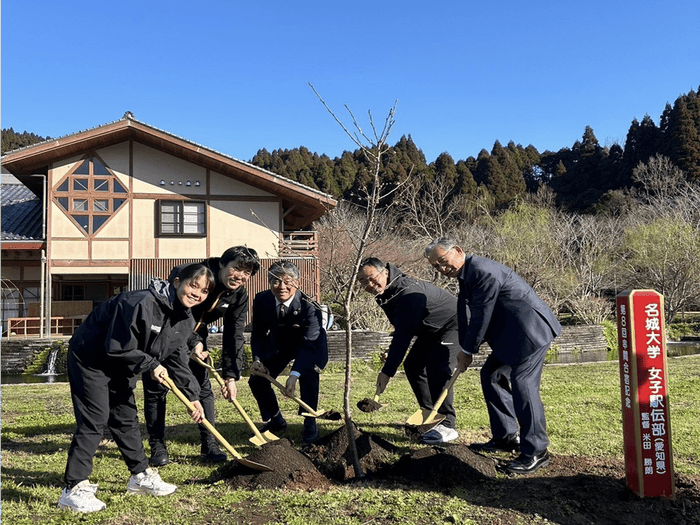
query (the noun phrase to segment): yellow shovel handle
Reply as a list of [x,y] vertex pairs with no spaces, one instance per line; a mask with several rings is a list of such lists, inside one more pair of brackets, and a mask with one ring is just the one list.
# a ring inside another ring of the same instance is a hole
[[[231,401],[240,414],[255,434],[255,436],[264,442],[267,441],[262,435],[257,428],[238,401],[232,397]],[[213,365],[210,358],[205,362],[195,355],[194,360],[212,372],[213,375],[220,386],[224,386],[225,383],[218,372]]]
[[274,378],[268,374],[259,371],[251,370],[251,373],[265,378],[282,391],[286,395],[291,398],[296,402],[312,416],[318,417],[320,414],[299,398],[295,396],[290,396],[289,392],[285,386],[280,383]]
[[[227,441],[205,417],[202,422],[202,423],[228,451],[235,459],[243,459],[242,457]],[[177,387],[172,380],[168,376],[162,375],[161,376],[165,383],[190,411],[194,411],[195,407]]]
[[436,416],[438,411],[442,404],[445,400],[450,390],[454,384],[461,372],[456,368],[450,379],[443,390],[440,396],[436,402],[426,421],[430,421]]

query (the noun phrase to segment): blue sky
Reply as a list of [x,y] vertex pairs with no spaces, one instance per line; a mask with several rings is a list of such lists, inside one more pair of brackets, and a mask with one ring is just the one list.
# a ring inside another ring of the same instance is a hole
[[570,147],[590,124],[601,144],[623,143],[631,121],[649,114],[656,123],[666,104],[700,85],[700,4],[697,0],[535,1],[365,1],[281,1],[39,0],[3,0],[1,8],[1,126],[57,137],[118,120],[128,109],[141,121],[245,161],[261,149],[304,147],[332,158],[355,147],[312,92],[310,82],[345,123],[352,124],[343,105],[348,105],[367,132],[369,110],[379,127],[397,99],[396,123],[389,140],[392,145],[408,133],[430,162],[445,150],[456,160],[477,155],[482,148],[490,151],[495,141],[532,144],[540,151]]

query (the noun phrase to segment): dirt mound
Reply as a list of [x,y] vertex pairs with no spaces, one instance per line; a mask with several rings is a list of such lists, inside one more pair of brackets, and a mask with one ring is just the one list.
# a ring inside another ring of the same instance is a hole
[[293,447],[289,440],[281,439],[266,444],[246,457],[249,460],[273,468],[271,472],[257,472],[234,461],[218,470],[218,477],[222,479],[230,479],[230,483],[233,488],[253,489],[258,488],[290,488],[294,489],[325,488],[330,485],[329,480],[319,472],[311,460]]
[[[318,467],[319,471],[334,480],[344,481],[355,477],[351,451],[349,447],[347,429],[344,425],[332,433],[320,439],[306,449],[305,452]],[[376,435],[364,433],[353,423],[354,433],[360,464],[365,474],[376,474],[389,464],[400,451],[396,446]]]
[[491,479],[496,477],[495,463],[492,459],[479,455],[469,450],[467,446],[458,444],[451,445],[426,447],[405,455],[396,463],[391,471],[391,475],[401,477],[419,483],[444,487],[451,487],[464,484],[466,480],[472,481],[482,479]]

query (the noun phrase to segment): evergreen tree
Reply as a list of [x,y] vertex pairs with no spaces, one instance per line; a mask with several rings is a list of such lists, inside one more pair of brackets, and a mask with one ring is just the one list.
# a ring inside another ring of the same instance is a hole
[[42,137],[26,131],[19,133],[15,132],[13,128],[12,127],[5,129],[4,127],[1,131],[1,139],[0,152],[4,154],[14,150],[51,139],[51,137]]
[[686,174],[687,180],[694,181],[700,180],[700,120],[696,122],[697,106],[697,96],[693,90],[686,96],[679,97],[674,105],[674,109],[670,116],[668,134],[669,132],[670,157]]
[[635,118],[633,121],[628,132],[624,149],[622,169],[619,177],[616,177],[617,187],[628,186],[632,183],[631,176],[633,171],[641,161],[643,163],[658,152],[660,137],[660,131],[647,113],[640,124]]
[[456,183],[455,192],[462,195],[475,196],[477,189],[477,185],[466,161],[459,160],[456,165],[455,168],[458,178]]

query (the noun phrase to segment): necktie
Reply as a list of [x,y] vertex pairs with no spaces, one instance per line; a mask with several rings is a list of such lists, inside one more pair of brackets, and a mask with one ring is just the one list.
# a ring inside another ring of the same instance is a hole
[[279,307],[279,313],[278,318],[279,320],[283,320],[286,314],[287,307],[283,304],[280,304]]

